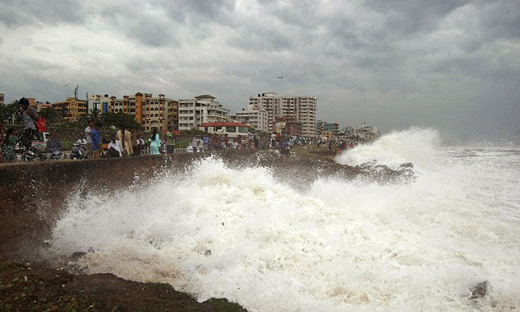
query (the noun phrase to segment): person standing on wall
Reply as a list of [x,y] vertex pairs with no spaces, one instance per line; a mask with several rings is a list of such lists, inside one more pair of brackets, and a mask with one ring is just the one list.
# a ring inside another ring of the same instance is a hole
[[94,158],[98,158],[101,156],[101,152],[102,148],[100,135],[98,129],[101,125],[97,122],[93,124],[93,128],[91,133],[91,137],[93,154]]
[[149,139],[150,145],[150,154],[157,155],[161,154],[160,153],[159,149],[162,141],[160,140],[159,135],[157,131],[157,128],[153,128],[153,130],[152,134]]
[[31,107],[29,101],[25,98],[20,98],[19,102],[21,106],[17,113],[18,118],[23,120],[25,124],[25,128],[22,134],[20,139],[21,143],[25,148],[25,153],[30,149],[31,149],[33,137],[37,135],[38,133],[36,129],[36,124],[35,122],[39,117],[35,109]]
[[167,146],[167,153],[170,154],[174,153],[175,145],[175,138],[173,134],[173,128],[170,128],[166,134]]
[[85,131],[85,139],[87,142],[86,146],[87,148],[87,153],[88,157],[92,157],[93,155],[93,151],[92,134],[93,126],[94,128],[93,121],[89,119],[88,124],[84,131]]
[[125,129],[125,127],[123,127],[119,130],[118,130],[116,135],[117,139],[121,142],[123,152],[123,156],[130,156],[133,154],[132,141],[132,137],[131,132]]

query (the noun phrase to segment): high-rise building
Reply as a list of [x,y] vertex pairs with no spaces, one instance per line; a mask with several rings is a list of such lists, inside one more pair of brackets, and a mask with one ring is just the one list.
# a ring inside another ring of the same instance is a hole
[[268,114],[268,120],[270,127],[274,127],[277,118],[282,118],[287,117],[294,118],[295,121],[302,123],[302,136],[315,137],[315,130],[316,114],[317,104],[317,98],[312,96],[280,96],[273,92],[259,93],[257,97],[250,97],[249,100],[250,107],[255,110],[262,109],[266,110]]
[[244,109],[241,111],[237,111],[235,115],[234,119],[238,121],[249,125],[255,129],[264,132],[270,132],[271,130],[269,126],[268,112],[264,109],[252,109],[250,106],[248,109]]
[[229,110],[224,108],[218,101],[215,101],[216,97],[209,95],[199,95],[192,99],[179,99],[179,130],[186,130],[197,129],[201,123],[216,122],[222,122],[229,121]]
[[0,106],[5,104],[5,95],[4,93],[0,93]]

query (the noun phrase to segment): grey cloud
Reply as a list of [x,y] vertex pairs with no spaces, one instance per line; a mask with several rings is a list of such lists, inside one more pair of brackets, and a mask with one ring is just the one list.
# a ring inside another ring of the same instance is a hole
[[178,46],[180,44],[175,35],[174,24],[159,19],[144,9],[144,5],[140,5],[134,2],[134,5],[108,6],[99,11],[99,14],[113,26],[115,30],[120,31],[125,34],[128,38],[134,39],[145,45],[153,47],[162,47],[170,45]]
[[476,17],[477,25],[473,36],[461,42],[461,48],[467,53],[473,53],[490,44],[499,40],[520,39],[520,1],[503,0],[501,1],[494,1],[487,3],[477,3],[479,11]]
[[493,36],[496,38],[513,38],[520,39],[520,2],[513,0],[504,0],[502,1],[491,2],[486,9],[482,10],[481,17],[481,25],[484,30],[489,36]]
[[76,53],[85,52],[88,50],[84,47],[74,45],[70,47],[72,52]]
[[443,18],[456,9],[469,3],[471,0],[432,0],[428,1],[414,0],[397,0],[393,1],[377,0],[368,0],[366,3],[369,8],[386,16],[386,20],[383,27],[404,35],[418,32],[426,30],[431,30]]
[[385,53],[381,54],[369,55],[364,55],[360,56],[356,59],[356,63],[361,69],[370,70],[380,71],[389,70],[394,70],[399,68],[402,64],[403,60],[399,57],[397,53]]
[[482,80],[489,80],[490,82],[507,85],[511,84],[513,85],[520,81],[520,73],[517,68],[511,67],[506,63],[501,66],[497,66],[494,61],[482,56],[463,56],[449,58],[434,64],[433,72],[440,73],[447,75],[460,75],[466,77],[478,78]]
[[42,46],[34,46],[33,48],[38,51],[47,52],[51,52],[51,51],[48,47]]
[[266,11],[264,16],[273,16],[283,23],[295,25],[304,28],[312,28],[321,22],[316,13],[318,12],[319,5],[319,1],[309,0],[288,0],[283,2],[283,4],[275,1],[265,1],[258,1],[263,6],[262,9]]
[[175,1],[161,0],[152,0],[150,3],[165,10],[175,23],[189,23],[195,28],[197,24],[204,23],[223,23],[227,24],[231,22],[231,18],[228,18],[229,13],[233,12],[235,8],[235,0],[207,0],[187,1],[179,0]]
[[126,62],[125,66],[133,73],[135,74],[148,73],[152,74],[159,69],[166,70],[171,68],[170,64],[161,63],[140,57],[136,57]]
[[60,23],[78,24],[83,22],[86,16],[83,11],[83,3],[75,0],[48,0],[44,1],[32,0],[3,0],[2,10],[0,12],[0,21],[8,27],[19,27],[24,25],[37,23],[54,25]]
[[197,1],[182,1],[179,3],[183,4],[184,9],[190,9],[193,11],[210,18],[214,18],[220,15],[223,10],[229,11],[233,11],[235,7],[235,0],[199,0]]
[[293,48],[295,45],[292,38],[285,34],[274,29],[268,29],[259,27],[255,28],[249,27],[247,29],[243,29],[237,32],[232,38],[228,40],[228,44],[246,51],[257,52],[277,52]]
[[9,28],[11,28],[21,26],[26,22],[21,14],[16,11],[11,7],[10,7],[6,5],[0,10],[0,22],[2,23]]

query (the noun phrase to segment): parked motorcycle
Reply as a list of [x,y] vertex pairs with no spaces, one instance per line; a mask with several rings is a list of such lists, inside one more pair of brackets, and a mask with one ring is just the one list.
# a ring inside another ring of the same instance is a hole
[[71,159],[86,159],[88,155],[87,154],[87,149],[86,144],[87,146],[87,142],[86,140],[82,138],[75,142],[72,147],[71,152]]
[[18,144],[19,147],[17,151],[17,152],[23,154],[21,155],[22,161],[31,161],[37,158],[37,157],[41,160],[45,160],[47,159],[45,155],[43,153],[32,147],[28,149],[22,146],[21,148]]
[[62,158],[62,154],[61,150],[58,149],[50,151],[49,159],[54,160],[60,160]]

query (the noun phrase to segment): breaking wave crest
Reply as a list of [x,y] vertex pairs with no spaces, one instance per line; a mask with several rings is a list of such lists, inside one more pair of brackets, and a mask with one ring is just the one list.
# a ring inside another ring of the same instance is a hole
[[[236,169],[229,168],[221,160],[210,158],[198,162],[185,174],[165,174],[152,182],[107,194],[74,195],[53,230],[52,251],[66,255],[78,251],[89,252],[76,264],[89,273],[108,272],[129,280],[168,283],[178,290],[190,293],[202,301],[213,297],[233,300],[251,311],[273,312],[288,311],[466,311],[470,310],[497,311],[520,309],[520,207],[518,185],[519,169],[509,165],[518,161],[518,152],[509,152],[491,171],[489,163],[497,164],[495,156],[483,157],[468,156],[468,150],[440,150],[436,131],[412,129],[406,132],[393,133],[370,145],[358,147],[339,157],[341,163],[358,164],[375,159],[386,164],[410,162],[424,166],[435,161],[438,168],[424,173],[413,183],[384,185],[362,181],[349,181],[338,178],[320,178],[303,191],[277,180],[269,169],[256,167]],[[490,287],[489,294],[477,303],[468,299],[471,285],[488,280]]]

